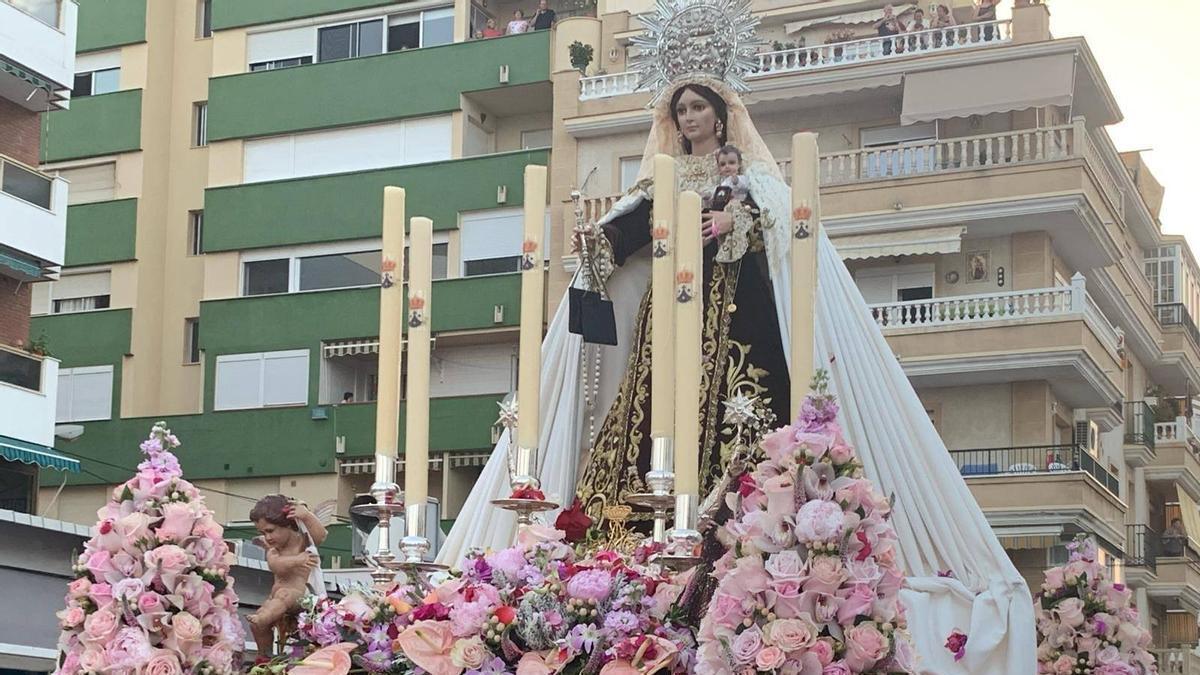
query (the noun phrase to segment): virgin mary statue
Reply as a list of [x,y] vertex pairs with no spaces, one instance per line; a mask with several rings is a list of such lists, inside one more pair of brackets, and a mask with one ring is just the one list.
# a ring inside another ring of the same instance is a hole
[[[706,491],[722,472],[730,440],[720,431],[721,402],[739,392],[754,396],[786,423],[791,284],[787,259],[792,233],[790,191],[737,92],[746,55],[737,44],[712,45],[722,37],[745,35],[749,4],[712,0],[661,0],[657,15],[642,17],[650,35],[644,52],[659,65],[644,81],[658,92],[637,184],[600,221],[601,272],[616,313],[618,344],[610,347],[587,344],[569,331],[567,302],[558,306],[542,345],[539,457],[542,488],[549,498],[565,504],[578,494],[586,504],[622,502],[627,493],[643,491],[650,444],[647,426],[650,360],[648,320],[651,251],[652,157],[659,152],[676,157],[680,189],[711,193],[720,181],[716,153],[727,144],[739,149],[748,196],[705,214],[702,357],[701,464]],[[903,596],[922,674],[1035,673],[1034,612],[1029,590],[991,530],[830,240],[821,232],[818,243],[818,279],[814,363],[825,364],[841,407],[839,422],[859,453],[868,476],[895,499],[893,522],[898,535],[901,565],[908,575]],[[439,553],[439,562],[454,564],[472,547],[502,548],[512,544],[515,528],[514,514],[491,507],[490,500],[509,495],[506,434],[497,445]],[[943,645],[954,628],[970,636],[965,657],[957,661]],[[663,39],[672,28],[691,31],[689,39]],[[585,288],[584,274],[577,274],[572,285]]]

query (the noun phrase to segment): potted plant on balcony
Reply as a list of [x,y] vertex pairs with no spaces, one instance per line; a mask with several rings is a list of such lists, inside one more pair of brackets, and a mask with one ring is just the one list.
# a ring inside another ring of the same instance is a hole
[[46,335],[42,333],[37,337],[32,339],[25,348],[27,352],[33,355],[43,357],[48,357],[52,355],[48,347]]
[[830,45],[835,45],[833,48],[833,56],[834,60],[840,60],[843,55],[843,47],[838,44],[855,40],[856,36],[851,29],[839,29],[832,32],[825,40],[825,44]]
[[579,71],[582,75],[586,75],[586,67],[590,65],[594,58],[594,49],[591,45],[583,43],[577,40],[569,45],[569,53],[571,65]]

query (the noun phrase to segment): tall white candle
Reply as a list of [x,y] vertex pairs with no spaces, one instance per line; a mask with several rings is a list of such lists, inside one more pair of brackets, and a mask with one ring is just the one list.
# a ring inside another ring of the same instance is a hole
[[546,203],[547,170],[545,166],[526,165],[524,176],[524,229],[521,262],[521,302],[519,348],[518,415],[518,442],[520,447],[537,448],[539,441],[539,415],[541,352],[543,321],[543,294],[545,274],[543,264]]
[[676,494],[699,494],[699,408],[701,377],[701,344],[703,296],[701,197],[693,191],[685,191],[679,195],[675,259],[676,267],[674,300],[675,308],[675,399],[674,434]]
[[651,371],[651,437],[672,437],[674,430],[675,379],[674,356],[674,269],[676,178],[676,164],[673,158],[664,154],[657,154],[653,159],[654,198],[652,225],[652,262]]
[[[815,316],[818,278],[817,242],[820,225],[817,134],[810,132],[794,134],[792,141],[792,243],[790,261],[791,282],[790,383],[791,412],[793,420],[798,413],[814,373]],[[807,236],[797,236],[798,228],[803,228]]]
[[404,317],[404,293],[402,284],[404,260],[405,192],[403,188],[388,185],[384,190],[384,201],[382,231],[383,237],[380,302],[377,409],[376,420],[376,454],[392,458],[397,456],[401,358],[401,334]]
[[405,459],[405,505],[424,504],[428,496],[430,339],[432,256],[432,220],[415,216],[410,223],[408,295],[409,300],[408,327]]

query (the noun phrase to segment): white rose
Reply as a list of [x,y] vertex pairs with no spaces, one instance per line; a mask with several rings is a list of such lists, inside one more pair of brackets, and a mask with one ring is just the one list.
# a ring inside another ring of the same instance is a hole
[[467,639],[461,639],[455,642],[450,654],[452,663],[457,667],[468,669],[479,669],[491,654],[478,636]]

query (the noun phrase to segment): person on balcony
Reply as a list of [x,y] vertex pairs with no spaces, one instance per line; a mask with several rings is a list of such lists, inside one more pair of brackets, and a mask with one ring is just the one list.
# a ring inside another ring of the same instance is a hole
[[931,28],[940,31],[933,35],[933,43],[935,48],[940,48],[945,44],[949,45],[955,43],[955,38],[953,32],[948,32],[945,30],[957,25],[953,15],[949,8],[946,4],[937,4],[934,11],[935,13],[931,23]]
[[[922,33],[930,28],[925,21],[925,15],[924,11],[920,9],[915,9],[913,17],[913,21],[907,28],[907,32],[912,33]],[[908,38],[908,50],[913,51],[918,50],[918,42],[920,50],[927,50],[929,46],[929,35],[913,35]]]
[[[987,23],[983,28],[983,41],[988,42],[993,40],[996,36],[996,28],[994,24],[997,18],[996,12],[998,0],[979,0],[979,4],[975,8],[974,14],[972,18],[972,23]],[[977,28],[975,34],[978,35]]]
[[894,44],[897,48],[897,52],[903,51],[902,44],[895,44],[895,41],[890,37],[905,32],[905,26],[895,14],[894,6],[888,3],[883,10],[883,16],[879,21],[875,23],[875,27],[879,36],[886,38],[882,43],[883,55],[889,55],[892,53]]
[[513,13],[513,19],[507,24],[506,33],[508,35],[518,34],[522,33],[529,32],[530,28],[530,24],[528,20],[524,18],[523,10],[517,9]]
[[1180,518],[1173,518],[1170,525],[1164,532],[1162,537],[1163,555],[1171,557],[1178,557],[1184,555],[1184,547],[1187,535],[1184,529]]
[[532,20],[532,26],[533,30],[547,30],[553,27],[556,21],[556,14],[554,10],[549,8],[547,0],[539,0],[538,8]]
[[481,32],[483,39],[499,37],[504,36],[504,31],[498,28],[496,24],[496,20],[493,18],[488,18],[485,27]]

